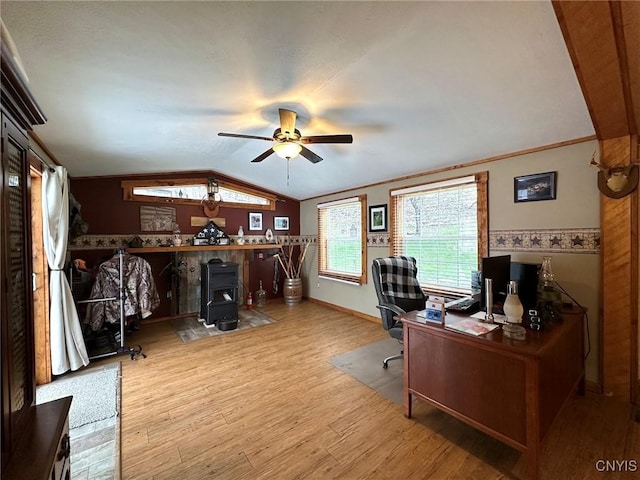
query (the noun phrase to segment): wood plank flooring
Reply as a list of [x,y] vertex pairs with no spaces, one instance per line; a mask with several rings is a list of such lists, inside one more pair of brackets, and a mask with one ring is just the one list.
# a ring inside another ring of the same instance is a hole
[[[142,344],[149,358],[133,361],[121,356],[122,368],[121,460],[122,478],[131,480],[198,479],[246,480],[331,479],[481,479],[524,478],[525,463],[520,453],[416,399],[413,419],[405,419],[402,408],[329,364],[328,359],[388,336],[378,324],[304,300],[294,308],[272,302],[262,310],[278,322],[244,331],[183,344],[168,323],[144,325],[134,341]],[[630,407],[622,401],[589,393],[572,399],[554,424],[543,447],[541,479],[638,478],[639,472],[600,472],[596,468],[597,460],[635,461],[640,471],[640,424],[632,422]]]

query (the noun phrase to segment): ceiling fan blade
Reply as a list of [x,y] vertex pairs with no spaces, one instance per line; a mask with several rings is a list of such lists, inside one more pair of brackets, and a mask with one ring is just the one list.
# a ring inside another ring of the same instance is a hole
[[300,138],[300,142],[305,144],[324,143],[331,143],[335,144],[342,143],[353,143],[353,136],[350,134],[338,134],[336,135],[323,135],[309,136]]
[[302,149],[300,153],[300,154],[313,163],[317,163],[323,160],[322,157],[319,156],[301,144]]
[[275,152],[274,151],[273,148],[271,148],[269,149],[251,161],[251,162],[255,163],[263,161],[265,159]]
[[242,134],[226,133],[221,132],[217,134],[219,136],[232,137],[236,138],[257,139],[261,140],[274,141],[273,137],[268,137],[249,135]]
[[286,135],[287,139],[291,138],[295,132],[295,126],[297,114],[294,111],[285,109],[279,109],[280,122],[281,126],[281,133]]

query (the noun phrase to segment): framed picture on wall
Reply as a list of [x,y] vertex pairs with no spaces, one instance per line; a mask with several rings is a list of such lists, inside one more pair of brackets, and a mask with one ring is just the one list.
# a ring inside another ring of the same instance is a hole
[[369,206],[369,232],[387,232],[387,204],[381,205]]
[[556,198],[556,194],[557,172],[547,172],[543,173],[514,177],[514,203],[547,200],[552,200]]
[[249,230],[252,231],[260,231],[263,229],[262,218],[262,213],[260,212],[250,212],[249,215]]
[[289,217],[283,216],[285,217],[281,216],[280,217],[276,216],[275,218],[274,216],[274,230],[289,230]]

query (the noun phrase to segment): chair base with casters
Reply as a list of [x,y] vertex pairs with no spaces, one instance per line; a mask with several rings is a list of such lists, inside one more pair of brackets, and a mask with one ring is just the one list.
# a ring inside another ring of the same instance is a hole
[[[388,331],[389,335],[402,345],[403,333],[403,327],[401,322],[397,321],[398,316],[412,310],[424,309],[426,297],[420,287],[417,277],[416,259],[412,257],[397,256],[385,258],[377,258],[373,260],[372,273],[375,288],[378,299],[377,307],[380,311],[383,328]],[[383,369],[388,368],[388,361],[404,358],[402,349],[400,354],[391,356],[383,360]]]
[[402,350],[400,354],[399,354],[388,357],[383,361],[383,368],[386,369],[388,368],[388,362],[392,360],[401,359],[403,359],[404,355]]
[[[401,323],[397,322],[387,330],[390,336],[398,341],[402,346],[403,334],[403,328]],[[393,355],[383,360],[383,368],[386,369],[388,368],[388,362],[392,360],[403,359],[403,350],[401,350],[399,354]],[[382,305],[377,307],[382,310],[386,308],[393,311],[395,315],[405,312],[400,309],[396,308],[390,308],[387,306]]]

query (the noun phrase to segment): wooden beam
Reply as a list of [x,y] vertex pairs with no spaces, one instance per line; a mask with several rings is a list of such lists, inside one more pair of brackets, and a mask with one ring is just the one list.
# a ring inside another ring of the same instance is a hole
[[607,2],[553,1],[553,6],[590,113],[597,135],[599,139],[611,139],[637,134],[638,118],[640,99],[637,88],[640,74],[638,73],[637,46],[628,42],[637,40],[640,30],[640,17],[637,6],[627,5],[635,2]]
[[[604,391],[637,402],[636,396],[638,347],[637,338],[638,310],[638,223],[637,218],[638,190],[625,197],[616,199],[601,195],[600,209],[601,213],[602,304],[600,361]],[[601,162],[603,166],[609,167],[629,164],[632,158],[637,158],[637,137],[626,136],[616,139],[602,140],[601,145]]]

